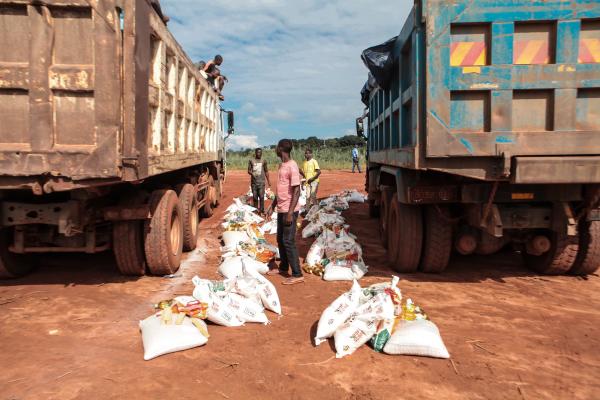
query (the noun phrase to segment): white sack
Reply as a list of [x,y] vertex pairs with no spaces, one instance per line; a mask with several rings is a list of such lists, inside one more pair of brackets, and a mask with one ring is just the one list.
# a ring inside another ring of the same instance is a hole
[[231,309],[235,310],[239,319],[244,322],[249,322],[267,324],[269,323],[268,319],[264,312],[264,308],[262,304],[258,304],[253,301],[235,293],[229,293],[226,298],[227,303]]
[[349,316],[355,311],[359,304],[360,296],[362,290],[358,282],[354,281],[351,289],[334,300],[324,311],[319,320],[315,340],[315,344],[317,346],[333,335],[337,328],[344,323]]
[[251,269],[244,268],[244,277],[254,277],[258,282],[258,289],[261,300],[265,308],[276,313],[280,315],[282,314],[282,310],[280,300],[276,289],[274,285],[267,279],[263,276],[256,272]]
[[346,265],[341,265],[336,262],[329,264],[325,267],[323,278],[326,281],[346,281],[359,280],[365,275],[369,268],[361,261],[348,261]]
[[350,203],[352,202],[355,203],[364,203],[365,201],[365,196],[355,190],[348,195],[347,201]]
[[160,316],[152,315],[139,323],[139,327],[141,331],[144,350],[144,360],[149,360],[162,355],[201,346],[207,343],[208,339],[193,325],[190,318],[186,317],[181,325],[177,325],[173,323],[168,325],[162,325]]
[[405,321],[401,321],[384,347],[383,351],[388,354],[423,356],[448,359],[450,357],[446,347],[444,344],[437,326],[432,321],[424,320]]
[[312,222],[305,226],[305,227],[302,231],[302,238],[306,239],[319,233],[323,230],[323,226],[320,222],[316,221],[318,222]]
[[325,251],[324,245],[319,238],[314,241],[309,250],[305,259],[305,261],[309,266],[313,266],[320,262],[323,258]]
[[246,232],[242,231],[226,231],[222,233],[222,238],[226,249],[231,250],[235,250],[237,246],[240,242],[245,242],[250,240],[250,238]]
[[249,269],[258,272],[259,274],[263,274],[267,273],[269,269],[267,264],[258,261],[251,258],[247,256],[237,256],[225,259],[218,268],[218,272],[223,276],[228,279],[232,279],[238,277],[242,277],[243,273],[242,269],[244,265]]
[[336,358],[341,358],[354,352],[360,347],[371,339],[372,336],[376,333],[378,322],[375,318],[365,318],[357,317],[346,322],[335,332],[334,336],[336,352]]

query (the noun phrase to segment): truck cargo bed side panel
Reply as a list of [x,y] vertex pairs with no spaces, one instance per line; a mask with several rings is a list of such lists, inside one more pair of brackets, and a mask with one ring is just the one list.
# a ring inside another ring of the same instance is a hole
[[47,174],[68,176],[76,179],[118,177],[118,148],[121,116],[120,58],[121,46],[119,22],[115,1],[87,2],[83,1],[55,2],[26,1],[18,2],[0,1],[0,176],[29,176]]
[[588,155],[600,154],[600,22],[600,3],[582,0],[564,1],[497,0],[469,1],[424,0],[424,21],[426,29],[427,132],[426,157],[432,157]]

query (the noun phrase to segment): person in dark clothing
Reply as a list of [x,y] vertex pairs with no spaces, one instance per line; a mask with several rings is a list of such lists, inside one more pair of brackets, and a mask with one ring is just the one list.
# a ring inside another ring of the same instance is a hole
[[254,159],[250,159],[248,165],[248,173],[251,177],[251,188],[253,196],[254,207],[258,209],[260,214],[264,214],[265,181],[269,186],[271,186],[268,172],[267,161],[262,159],[262,149],[258,148],[255,151],[255,155]]
[[273,269],[266,274],[271,275],[279,275],[287,276],[291,266],[292,276],[283,281],[283,285],[291,285],[304,282],[304,278],[301,271],[298,253],[295,240],[297,225],[297,220],[300,208],[299,201],[301,180],[298,166],[295,161],[291,158],[292,144],[291,140],[287,139],[283,139],[278,143],[276,151],[282,162],[278,171],[277,194],[267,213],[268,218],[272,211],[277,206],[277,238],[281,261],[278,269]]
[[159,0],[150,0],[151,5],[161,19],[165,24],[165,25],[169,22],[170,18],[167,15],[163,14],[160,4]]
[[207,80],[213,85],[218,92],[222,101],[224,99],[221,93],[223,88],[226,81],[228,81],[227,77],[221,74],[219,67],[223,61],[223,57],[220,55],[216,55],[213,60],[206,63],[203,69],[207,76]]

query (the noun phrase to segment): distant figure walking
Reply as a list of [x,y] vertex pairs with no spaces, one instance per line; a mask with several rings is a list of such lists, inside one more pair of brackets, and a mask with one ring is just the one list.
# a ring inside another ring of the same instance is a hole
[[319,179],[321,172],[319,165],[316,159],[313,158],[313,151],[308,147],[305,151],[305,159],[302,170],[300,172],[302,176],[306,179],[307,197],[307,205],[306,210],[308,210],[317,203],[317,194],[319,183]]
[[268,172],[267,161],[262,159],[262,149],[258,148],[255,151],[255,157],[249,160],[248,167],[248,173],[251,177],[251,187],[253,198],[254,207],[258,209],[260,214],[264,214],[265,181],[270,186],[269,174]]
[[353,149],[352,150],[352,160],[353,164],[352,167],[352,173],[355,173],[355,167],[359,168],[358,169],[358,172],[361,173],[360,158],[360,154],[358,149],[358,145],[355,145]]
[[214,58],[206,63],[203,69],[207,76],[207,80],[211,83],[218,92],[220,100],[224,100],[224,98],[221,92],[222,92],[225,82],[228,81],[227,77],[221,74],[219,67],[223,61],[223,57],[220,55],[216,55]]

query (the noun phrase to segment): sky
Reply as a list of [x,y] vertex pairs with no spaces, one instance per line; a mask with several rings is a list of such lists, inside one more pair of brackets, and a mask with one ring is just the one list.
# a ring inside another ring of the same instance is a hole
[[359,56],[365,48],[381,43],[398,34],[412,6],[412,0],[215,0],[211,2],[194,0],[161,0],[163,11],[171,18],[168,27],[193,61],[208,60],[218,53],[225,58],[220,71],[230,79],[223,92],[225,100],[221,106],[236,113],[236,134],[228,140],[230,148],[249,148],[273,144],[283,138],[304,138],[310,136],[329,138],[355,133],[354,120],[364,110],[359,95],[368,73]]

